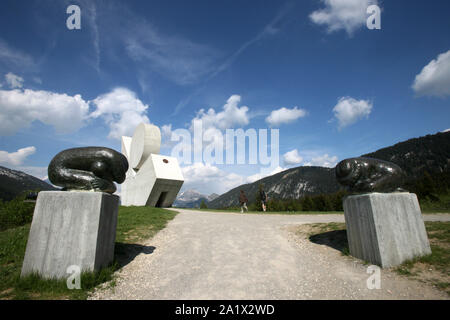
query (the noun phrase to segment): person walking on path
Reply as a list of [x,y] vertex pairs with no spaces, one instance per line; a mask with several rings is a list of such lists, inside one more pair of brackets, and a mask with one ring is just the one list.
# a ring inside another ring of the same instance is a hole
[[261,185],[260,192],[260,197],[263,211],[266,212],[267,198],[267,196],[262,186]]
[[244,211],[244,209],[247,213],[248,211],[247,205],[248,199],[245,194],[243,190],[240,190],[239,202],[240,202],[241,209],[241,213],[245,212]]

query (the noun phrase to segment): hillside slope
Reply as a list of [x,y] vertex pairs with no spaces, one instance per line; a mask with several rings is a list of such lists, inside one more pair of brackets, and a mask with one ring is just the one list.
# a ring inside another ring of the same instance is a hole
[[269,176],[250,184],[245,184],[231,190],[215,199],[207,204],[209,208],[219,208],[233,206],[237,206],[240,190],[244,190],[251,204],[255,200],[259,184],[262,183],[269,198],[285,199],[290,198],[299,198],[304,195],[310,195],[324,193],[332,193],[338,191],[340,188],[335,178],[334,168],[312,167],[297,167]]
[[[266,177],[253,183],[242,185],[227,192],[207,204],[210,208],[219,208],[238,205],[239,191],[242,189],[246,193],[250,203],[254,201],[256,196],[259,184],[263,182],[266,192],[270,198],[286,199],[293,198],[297,199],[304,195],[311,195],[325,193],[332,193],[341,189],[335,178],[334,168],[310,167],[297,167],[282,172],[272,176]],[[438,173],[450,170],[450,132],[441,133],[407,140],[371,153],[363,155],[365,157],[370,157],[393,162],[400,166],[412,181],[420,177],[426,170],[430,173]]]
[[55,190],[57,189],[40,179],[20,171],[10,169],[0,166],[0,199],[6,200],[10,200],[14,198],[23,192],[29,190]]
[[364,155],[366,157],[371,157],[392,162],[400,166],[411,179],[417,178],[426,171],[433,173],[446,171],[450,169],[450,132],[442,132],[432,135],[428,135],[423,137],[410,139],[406,141],[398,143],[392,146]]

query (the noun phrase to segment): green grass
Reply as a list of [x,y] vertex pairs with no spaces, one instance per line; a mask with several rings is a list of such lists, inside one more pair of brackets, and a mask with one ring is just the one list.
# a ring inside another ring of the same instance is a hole
[[450,194],[446,195],[440,195],[439,197],[439,201],[422,200],[420,203],[421,208],[424,213],[450,213]]
[[132,206],[130,207],[120,207],[119,211],[116,235],[116,242],[121,242],[132,243],[132,242],[150,238],[166,226],[167,222],[173,219],[177,213],[173,211],[159,208],[143,207],[138,207]]
[[33,274],[20,279],[20,274],[30,228],[30,224],[0,232],[0,299],[86,299],[90,291],[100,284],[113,280],[113,273],[123,265],[123,259],[131,249],[138,247],[140,242],[151,237],[166,226],[167,222],[175,217],[176,212],[158,208],[144,207],[120,207],[119,211],[116,238],[115,260],[113,264],[97,272],[89,272],[81,274],[81,290],[68,290],[65,280],[45,280]]
[[450,296],[450,222],[425,222],[425,224],[432,252],[430,255],[416,258],[405,262],[394,269],[398,273],[420,279],[423,272],[433,271],[433,276],[426,280],[447,292]]

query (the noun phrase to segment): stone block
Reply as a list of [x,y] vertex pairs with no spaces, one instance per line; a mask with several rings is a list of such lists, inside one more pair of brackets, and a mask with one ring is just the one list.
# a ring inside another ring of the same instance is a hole
[[383,267],[389,267],[398,265],[412,258],[430,254],[431,250],[417,196],[412,193],[404,192],[400,193],[373,193],[349,196],[343,201],[350,254],[355,257]]
[[75,191],[71,192],[61,191],[41,191],[38,196],[32,222],[24,259],[21,276],[35,272],[45,278],[55,278],[59,279],[68,277],[67,268],[72,265],[79,266],[82,271],[96,271],[112,262],[114,257],[114,249],[119,201],[119,197],[108,193]]

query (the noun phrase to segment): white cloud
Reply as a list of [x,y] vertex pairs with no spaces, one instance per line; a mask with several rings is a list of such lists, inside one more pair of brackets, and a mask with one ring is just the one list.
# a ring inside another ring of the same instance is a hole
[[304,166],[316,166],[327,167],[331,168],[336,166],[338,160],[337,156],[329,156],[328,154],[324,154],[324,155],[312,158],[312,160],[306,163],[304,163]]
[[14,89],[15,88],[22,88],[23,86],[24,79],[21,77],[10,72],[5,75],[5,77],[6,81],[9,86],[10,87]]
[[375,0],[322,0],[325,6],[325,8],[312,12],[309,17],[315,24],[327,26],[327,31],[330,33],[340,30],[345,30],[350,35],[359,28],[365,26],[368,17],[366,11],[369,6],[379,2]]
[[217,128],[223,130],[234,127],[239,126],[244,126],[249,123],[249,119],[248,112],[249,108],[247,106],[237,107],[242,97],[238,95],[232,95],[227,101],[227,103],[223,107],[223,111],[217,113],[214,109],[210,108],[206,113],[204,109],[202,109],[198,112],[196,117],[192,120],[191,127],[191,131],[196,123],[201,122],[204,130],[211,128]]
[[283,159],[285,164],[288,165],[296,165],[300,164],[303,160],[303,159],[299,154],[297,149],[295,149],[293,150],[288,152],[283,155]]
[[249,176],[245,179],[246,181],[246,183],[252,183],[261,179],[268,176],[274,175],[285,170],[287,170],[286,169],[279,166],[277,167],[271,171],[262,172]]
[[161,135],[162,145],[165,146],[171,146],[172,144],[171,138],[172,134],[172,124],[167,124],[169,125],[165,125],[161,126]]
[[189,166],[183,167],[182,170],[185,181],[183,187],[187,189],[194,189],[206,194],[216,193],[221,194],[228,191],[233,188],[245,183],[245,178],[235,173],[228,173],[222,170],[217,167],[207,163],[205,164],[197,162]]
[[361,119],[366,118],[370,115],[373,105],[369,100],[357,100],[353,98],[349,97],[343,97],[339,99],[337,105],[333,108],[334,116],[338,120],[339,130],[354,123]]
[[440,54],[437,58],[433,60],[427,64],[417,76],[416,74],[415,80],[412,86],[413,89],[418,95],[423,96],[425,95],[442,97],[450,95],[450,50],[445,53]]
[[89,109],[88,103],[82,99],[81,95],[70,96],[66,94],[60,94],[47,91],[36,91],[27,89],[23,90],[16,89],[12,90],[0,90],[0,122],[2,125],[0,128],[0,135],[10,135],[25,127],[29,126],[33,121],[38,120],[45,124],[53,126],[58,133],[69,133],[77,130],[84,125],[84,121],[87,116]]
[[123,136],[132,136],[135,129],[140,123],[151,123],[145,113],[149,106],[142,103],[142,101],[136,97],[135,93],[125,88],[115,88],[109,93],[101,95],[92,101],[96,106],[96,110],[89,115],[95,118],[102,117],[109,126],[110,130],[108,138],[119,139]]
[[449,129],[443,130],[442,133],[450,132],[450,127]]
[[194,153],[204,152],[202,148],[206,148],[209,146],[221,144],[224,145],[224,133],[225,129],[230,129],[238,127],[243,127],[249,123],[249,113],[248,115],[249,108],[246,106],[239,107],[238,105],[241,99],[240,95],[231,95],[223,107],[223,111],[217,112],[212,108],[207,111],[200,109],[197,114],[191,121],[190,130],[195,134],[195,130],[200,130],[200,126],[203,131],[203,140],[202,144],[194,144]]
[[[60,94],[47,91],[36,91],[28,89],[0,90],[0,121],[2,125],[0,129],[0,135],[10,135],[25,127],[29,126],[35,120],[54,127],[57,133],[70,133],[76,131],[85,125],[87,119],[101,117],[110,127],[109,138],[119,139],[123,135],[132,135],[136,126],[142,122],[149,123],[149,118],[144,114],[149,107],[136,97],[135,93],[125,88],[117,88],[106,94],[100,96],[90,102],[83,100],[81,95],[70,96],[66,94]],[[91,102],[95,105],[95,110],[89,115],[89,106]]]
[[[165,124],[167,125],[163,125],[160,127],[161,133],[161,148],[171,148],[180,143],[180,141],[172,141],[172,133],[176,136],[175,132],[173,132],[177,130],[172,130],[172,124]],[[185,150],[184,152],[190,153],[190,149],[189,148],[190,146],[183,144],[183,146]]]
[[266,118],[266,122],[271,126],[278,126],[281,124],[291,123],[299,118],[303,117],[306,115],[306,111],[302,109],[298,109],[298,107],[294,107],[293,109],[288,109],[284,107],[277,110],[273,110],[270,115]]
[[36,152],[36,149],[34,146],[18,149],[16,152],[8,153],[10,152],[0,150],[0,164],[10,166],[18,166],[22,164],[26,159],[28,157]]
[[213,193],[222,194],[234,188],[247,183],[252,183],[267,176],[274,175],[287,169],[280,167],[263,169],[258,173],[247,177],[234,173],[230,173],[220,169],[213,165],[206,163],[206,164],[197,162],[189,166],[183,167],[182,170],[185,181],[183,185],[183,189],[193,189],[205,194],[209,194]]
[[48,167],[44,167],[24,166],[16,166],[18,167],[13,167],[12,169],[21,171],[38,178],[42,180],[47,180],[48,178]]

